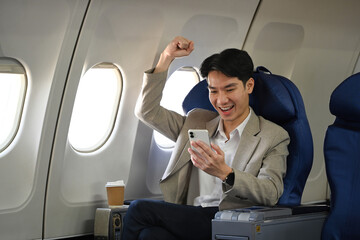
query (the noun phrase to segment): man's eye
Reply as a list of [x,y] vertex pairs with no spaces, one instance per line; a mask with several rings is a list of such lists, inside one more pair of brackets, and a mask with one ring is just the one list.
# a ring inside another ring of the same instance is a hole
[[231,92],[235,89],[227,89],[227,92]]

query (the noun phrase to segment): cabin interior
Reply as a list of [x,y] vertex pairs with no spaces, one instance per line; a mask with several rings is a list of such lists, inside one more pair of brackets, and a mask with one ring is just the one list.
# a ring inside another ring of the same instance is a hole
[[[146,0],[121,1],[114,0],[0,0],[0,81],[4,80],[6,74],[19,75],[18,84],[6,88],[6,79],[0,90],[0,123],[3,127],[0,142],[0,239],[53,239],[93,235],[96,209],[108,206],[105,185],[108,181],[125,180],[125,199],[150,198],[161,199],[162,195],[158,184],[171,153],[173,144],[162,140],[155,132],[136,118],[134,109],[142,84],[143,72],[154,66],[160,54],[170,40],[179,35],[194,41],[195,49],[191,56],[174,61],[169,70],[169,76],[189,71],[195,78],[184,91],[186,93],[200,78],[197,71],[203,59],[214,53],[230,47],[246,50],[253,59],[255,66],[264,66],[272,72],[290,79],[298,88],[302,96],[311,130],[314,147],[313,165],[302,196],[302,204],[325,203],[330,201],[330,191],[326,174],[323,147],[326,130],[336,119],[329,111],[330,95],[338,85],[348,77],[360,71],[360,0],[304,0],[300,1],[288,0],[184,0],[180,1]],[[90,90],[84,86],[87,73],[98,74],[97,69],[102,71]],[[10,110],[6,102],[15,101]],[[98,116],[105,117],[99,125]],[[109,69],[109,79],[104,77]]]

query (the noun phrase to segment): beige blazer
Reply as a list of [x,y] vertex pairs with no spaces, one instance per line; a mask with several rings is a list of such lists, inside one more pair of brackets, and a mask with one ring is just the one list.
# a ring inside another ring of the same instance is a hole
[[[231,167],[234,169],[235,177],[234,186],[223,185],[223,193],[219,208],[223,210],[258,205],[275,205],[283,192],[283,180],[286,170],[286,158],[288,154],[287,147],[290,141],[288,134],[283,128],[257,115],[253,112],[242,134],[240,142]],[[159,106],[167,76],[167,72],[152,74],[150,70],[144,73],[143,87],[136,106],[135,113],[144,123],[176,142],[173,152],[160,184],[165,201],[181,204],[186,204],[192,166],[190,155],[187,150],[190,146],[187,131],[192,128],[207,129],[211,137],[215,133],[221,117],[215,112],[199,109],[192,110],[186,117]]]

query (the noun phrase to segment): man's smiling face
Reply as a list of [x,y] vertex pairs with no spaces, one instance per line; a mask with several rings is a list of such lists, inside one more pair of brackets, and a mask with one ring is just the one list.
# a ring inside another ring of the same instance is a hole
[[214,107],[220,115],[224,122],[224,127],[226,132],[230,132],[238,126],[248,115],[250,110],[249,107],[249,95],[253,90],[254,85],[254,81],[251,77],[246,83],[244,87],[243,82],[236,77],[229,77],[225,75],[219,71],[210,71],[207,78],[209,91],[209,97],[210,101]]

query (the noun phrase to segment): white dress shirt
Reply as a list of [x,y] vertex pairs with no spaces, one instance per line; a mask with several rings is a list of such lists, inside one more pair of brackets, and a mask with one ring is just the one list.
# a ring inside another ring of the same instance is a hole
[[[200,195],[194,199],[194,206],[210,207],[219,206],[220,200],[222,193],[222,182],[219,178],[212,176],[201,170],[195,167],[194,169],[196,173],[191,177],[198,176],[199,187],[199,191]],[[228,139],[225,134],[223,127],[223,120],[220,120],[217,131],[214,135],[210,140],[213,143],[219,146],[225,154],[225,161],[228,166],[232,166],[233,160],[239,144],[242,133],[250,117],[251,113],[251,108],[250,112],[244,121],[233,130],[230,134],[230,138]],[[192,182],[191,180],[190,184],[191,186]]]

